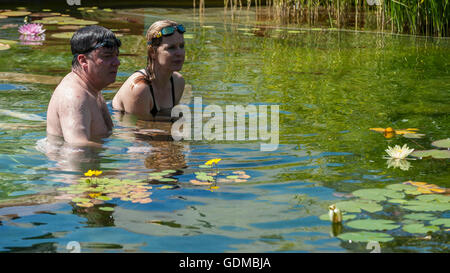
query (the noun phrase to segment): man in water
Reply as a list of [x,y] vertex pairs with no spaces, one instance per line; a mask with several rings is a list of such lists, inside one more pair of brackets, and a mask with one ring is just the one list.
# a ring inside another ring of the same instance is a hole
[[47,114],[47,137],[55,136],[63,138],[65,142],[79,146],[102,146],[98,142],[102,137],[106,137],[111,134],[113,123],[102,94],[101,90],[115,81],[120,62],[118,58],[121,41],[117,39],[112,31],[100,26],[95,25],[82,28],[75,32],[70,42],[73,56],[72,65],[72,71],[66,75],[56,88],[49,103]]

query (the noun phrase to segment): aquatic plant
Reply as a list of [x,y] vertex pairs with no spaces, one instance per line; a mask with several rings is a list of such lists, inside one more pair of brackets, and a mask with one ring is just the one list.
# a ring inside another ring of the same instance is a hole
[[[336,28],[348,27],[354,25],[355,30],[362,28],[367,29],[368,25],[375,25],[376,29],[382,32],[389,29],[391,32],[429,35],[438,36],[449,36],[449,9],[448,0],[429,0],[425,1],[397,0],[307,0],[278,0],[266,1],[267,10],[261,9],[262,3],[257,0],[247,0],[247,7],[253,4],[256,8],[256,16],[262,16],[267,17],[281,23],[306,23],[311,26],[315,25],[324,17],[328,19],[329,28]],[[230,0],[224,0],[225,11],[229,5],[231,10],[236,11],[238,4],[241,9],[244,1]]]
[[103,173],[101,172],[103,171],[95,170],[89,170],[88,172],[84,173],[84,175],[89,177],[94,176],[92,175],[98,176]]
[[342,222],[342,212],[337,208],[335,204],[334,204],[330,206],[329,207],[329,218],[332,223],[338,223]]
[[30,23],[26,23],[18,28],[19,33],[23,34],[22,35],[34,37],[37,36],[42,35],[45,31],[42,24]]
[[407,145],[408,144],[404,144],[401,148],[399,145],[395,145],[395,147],[393,148],[389,146],[388,145],[388,149],[385,150],[389,156],[393,159],[404,159],[410,154],[414,151],[414,149],[410,149]]
[[[450,197],[445,195],[435,193],[445,193],[446,190],[435,185],[422,182],[407,181],[403,183],[389,185],[383,189],[378,188],[357,190],[352,193],[354,197],[352,200],[342,201],[330,206],[328,215],[323,215],[319,217],[322,220],[329,220],[332,215],[331,210],[338,207],[341,211],[343,216],[343,225],[348,228],[364,231],[347,231],[344,233],[332,234],[342,240],[350,240],[356,242],[367,242],[373,240],[380,242],[388,242],[395,239],[388,233],[392,231],[396,233],[402,232],[413,234],[420,234],[437,232],[450,226],[450,219],[438,214],[439,212],[444,213],[450,209]],[[384,215],[387,213],[394,213],[398,215],[404,215],[394,220],[380,219],[380,215]],[[335,231],[335,226],[333,222],[332,230]],[[357,215],[347,213],[359,213]]]
[[30,45],[42,45],[42,41],[46,40],[45,39],[45,33],[44,35],[45,30],[42,24],[32,23],[25,23],[25,24],[19,27],[18,30],[21,34],[19,38],[21,40],[21,44]]

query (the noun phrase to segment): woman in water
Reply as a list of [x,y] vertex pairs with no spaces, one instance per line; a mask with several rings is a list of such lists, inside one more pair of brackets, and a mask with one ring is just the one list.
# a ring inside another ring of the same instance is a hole
[[137,71],[130,76],[121,87],[113,99],[112,104],[113,108],[120,111],[136,115],[139,119],[146,120],[165,119],[170,118],[171,110],[180,100],[183,94],[185,82],[182,76],[179,72],[182,68],[185,58],[184,40],[183,35],[185,29],[182,25],[170,20],[158,21],[151,25],[146,34],[147,40],[147,66],[143,69]]

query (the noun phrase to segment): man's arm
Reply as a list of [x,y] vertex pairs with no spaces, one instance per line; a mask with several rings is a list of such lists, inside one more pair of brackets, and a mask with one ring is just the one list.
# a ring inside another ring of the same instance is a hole
[[106,127],[107,125],[108,130],[112,131],[113,126],[113,122],[107,106],[103,96],[100,92],[98,98],[101,104],[101,108],[103,117],[105,121]]
[[91,126],[92,114],[88,104],[88,98],[86,94],[71,94],[64,99],[60,106],[59,117],[64,139],[67,143],[82,146],[88,146],[101,147],[102,144],[90,141],[91,133]]

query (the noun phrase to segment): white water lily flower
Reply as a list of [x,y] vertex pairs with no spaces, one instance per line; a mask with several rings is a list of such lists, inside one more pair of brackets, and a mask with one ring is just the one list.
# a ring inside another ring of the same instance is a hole
[[402,148],[398,145],[395,145],[394,149],[389,146],[388,145],[388,149],[385,150],[392,159],[403,159],[405,158],[414,151],[414,149],[410,149],[405,143]]

